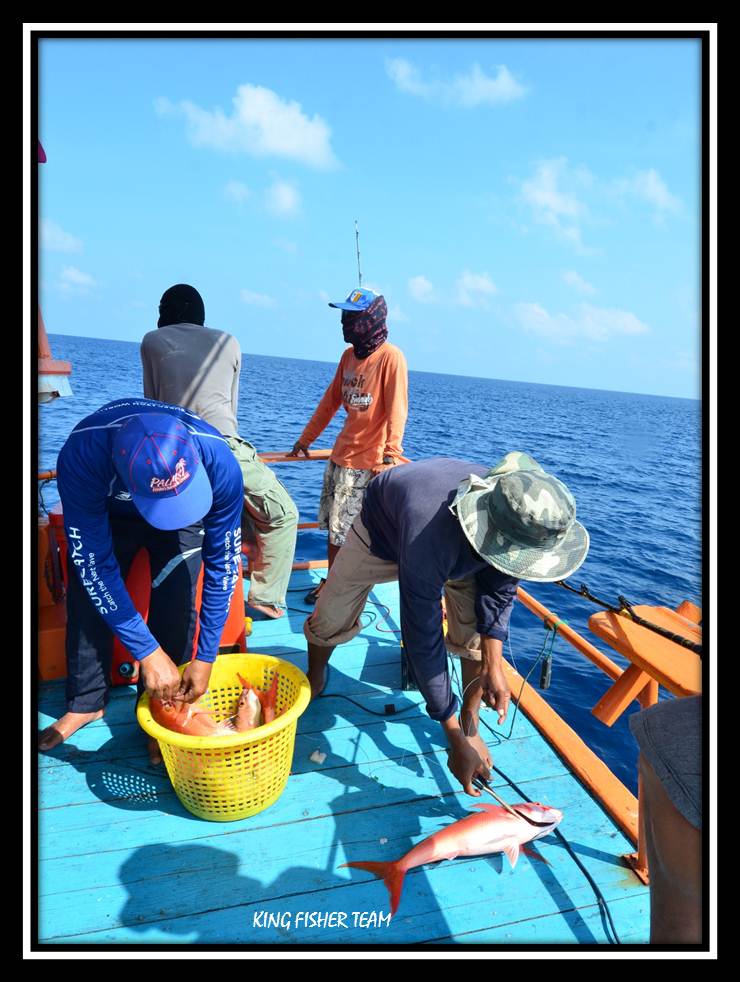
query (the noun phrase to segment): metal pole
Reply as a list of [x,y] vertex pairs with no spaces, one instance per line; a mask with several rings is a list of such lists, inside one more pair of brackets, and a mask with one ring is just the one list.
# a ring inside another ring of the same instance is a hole
[[360,261],[359,236],[358,222],[355,219],[356,246],[358,269],[358,286],[361,287],[361,282],[362,278],[361,274]]

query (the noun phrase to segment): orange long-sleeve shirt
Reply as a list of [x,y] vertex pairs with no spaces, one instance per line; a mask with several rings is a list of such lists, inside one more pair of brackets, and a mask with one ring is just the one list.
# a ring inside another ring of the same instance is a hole
[[408,381],[406,360],[400,349],[386,341],[365,359],[357,359],[351,346],[344,351],[332,382],[328,387],[300,438],[299,442],[308,447],[322,433],[342,404],[347,414],[344,425],[336,440],[330,459],[338,466],[369,469],[379,466],[386,455],[399,463],[409,462],[403,455],[402,439],[408,412]]

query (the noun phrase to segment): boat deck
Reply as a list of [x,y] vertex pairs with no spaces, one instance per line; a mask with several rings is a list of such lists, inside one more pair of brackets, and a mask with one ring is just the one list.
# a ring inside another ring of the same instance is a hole
[[[68,743],[39,758],[39,941],[43,944],[264,944],[268,945],[489,944],[609,944],[611,934],[591,885],[558,839],[551,835],[535,844],[545,863],[522,853],[514,870],[503,855],[441,862],[408,872],[398,914],[388,923],[388,897],[384,884],[365,871],[337,868],[346,861],[396,859],[424,837],[465,815],[472,803],[447,771],[442,729],[427,717],[418,691],[400,691],[397,584],[377,586],[368,605],[363,632],[335,652],[326,694],[310,706],[299,721],[291,778],[277,803],[243,822],[217,823],[196,819],[180,805],[164,769],[149,766],[143,735],[134,718],[134,690],[115,687],[105,718],[76,733]],[[648,943],[649,891],[619,859],[634,848],[520,711],[510,739],[489,735],[494,762],[533,799],[561,808],[565,816],[560,829],[603,892],[622,944]],[[313,570],[292,574],[289,615],[277,621],[255,621],[248,649],[290,660],[305,670],[303,595],[320,576]],[[64,685],[57,682],[40,687],[40,724],[42,728],[64,711]],[[511,803],[519,798],[497,774],[493,786]],[[382,714],[387,703],[395,706],[396,716],[371,715],[341,696]],[[316,749],[327,755],[321,765],[309,759]]]

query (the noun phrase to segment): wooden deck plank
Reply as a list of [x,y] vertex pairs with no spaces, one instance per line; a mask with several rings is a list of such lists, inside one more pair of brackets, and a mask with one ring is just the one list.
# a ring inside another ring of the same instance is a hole
[[[40,859],[93,851],[116,848],[123,834],[132,849],[153,841],[171,841],[209,833],[213,824],[197,819],[185,810],[159,773],[153,778],[143,773],[135,773],[131,780],[112,778],[104,788],[105,801],[94,797],[94,788],[89,799],[78,804],[46,809],[38,814],[41,836]],[[279,800],[267,810],[240,822],[224,823],[224,833],[250,826],[267,827],[331,813],[338,797],[347,796],[346,810],[373,808],[381,794],[385,802],[408,800],[416,795],[435,796],[453,791],[444,750],[431,750],[422,755],[410,754],[397,760],[353,761],[346,758],[342,764],[292,776]],[[515,745],[498,748],[497,761],[511,761],[516,772],[525,780],[524,761],[531,767],[530,779],[565,773],[565,767],[555,756],[543,758],[535,746],[528,754],[525,746],[532,741],[518,741]],[[127,798],[115,798],[118,787],[133,794]],[[501,787],[506,782],[496,779],[493,787]]]
[[[361,871],[335,869],[347,859],[398,858],[416,841],[465,814],[469,799],[452,793],[443,799],[418,799],[361,812],[342,812],[304,823],[297,838],[295,826],[247,830],[224,836],[214,835],[193,841],[149,844],[133,852],[127,848],[96,855],[96,884],[70,892],[69,885],[79,878],[81,860],[51,863],[43,871],[47,883],[52,866],[59,868],[66,890],[40,898],[45,938],[64,933],[71,919],[76,933],[102,926],[135,928],[151,923],[155,930],[170,930],[158,922],[202,915],[206,924],[222,915],[224,930],[237,930],[238,907],[266,909],[314,909],[319,894],[327,910],[388,910],[384,884]],[[499,883],[512,894],[501,898],[497,913],[506,924],[524,911],[538,917],[558,909],[557,904],[576,907],[589,902],[587,881],[557,840],[551,837],[538,843],[539,852],[549,860],[550,866],[523,856],[513,872],[501,856],[439,864],[408,873],[399,917],[429,915],[442,908],[463,906],[478,899],[500,897]],[[526,784],[528,793],[563,803],[568,839],[609,900],[635,889],[637,881],[618,859],[625,840],[613,836],[609,819],[584,795],[564,803],[574,789],[570,775]],[[454,869],[461,880],[458,885],[444,872],[442,893],[434,883],[431,895],[425,881],[437,880],[445,867]],[[349,882],[358,888],[348,900],[361,906],[348,907],[344,891]],[[464,930],[457,914],[451,931]]]
[[[419,692],[400,692],[399,636],[379,631],[377,617],[355,639],[335,652],[328,692],[348,696],[367,708],[381,710],[386,703],[411,707],[404,715],[383,719],[334,696],[315,702],[299,721],[292,775],[281,798],[269,810],[238,823],[210,823],[194,818],[181,807],[163,770],[150,768],[133,714],[134,691],[115,688],[105,718],[77,733],[71,742],[40,758],[40,932],[51,943],[371,943],[545,943],[554,932],[562,943],[607,943],[591,887],[562,847],[553,837],[537,845],[551,866],[522,857],[514,872],[501,857],[454,861],[410,872],[401,907],[391,926],[279,930],[252,927],[254,911],[388,911],[386,887],[362,871],[335,868],[346,859],[397,858],[417,841],[466,813],[473,800],[454,788],[446,766],[441,729],[427,718]],[[488,735],[495,763],[522,785],[529,796],[564,809],[563,829],[607,897],[621,935],[647,941],[646,889],[618,859],[632,847],[521,712],[511,741]],[[279,621],[255,621],[248,648],[305,665],[304,612],[291,612]],[[46,725],[64,705],[63,683],[41,687],[40,725]],[[390,607],[389,624],[397,627],[397,585],[385,583],[372,598]],[[320,571],[301,571],[292,577],[290,605],[319,578]],[[506,781],[495,775],[494,785],[509,802],[518,800]],[[320,766],[308,760],[315,748],[328,755]]]

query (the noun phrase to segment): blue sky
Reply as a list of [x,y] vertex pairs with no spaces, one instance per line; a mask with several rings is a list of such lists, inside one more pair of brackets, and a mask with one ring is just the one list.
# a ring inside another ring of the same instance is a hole
[[700,397],[700,46],[695,40],[421,39],[92,39],[40,42],[39,135],[49,160],[40,167],[40,280],[42,312],[49,332],[136,341],[156,325],[158,298],[172,283],[191,282],[204,296],[207,325],[236,334],[244,352],[336,361],[343,348],[338,311],[327,306],[358,284],[353,221],[359,221],[363,285],[381,291],[388,301],[390,338],[405,351],[410,369],[696,398]]

